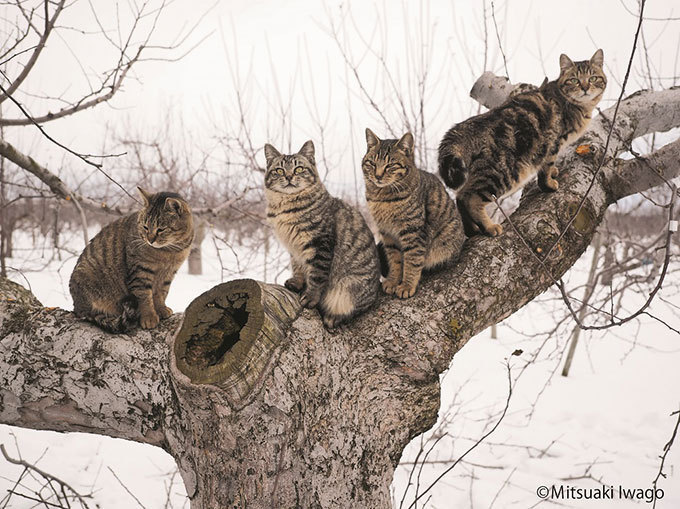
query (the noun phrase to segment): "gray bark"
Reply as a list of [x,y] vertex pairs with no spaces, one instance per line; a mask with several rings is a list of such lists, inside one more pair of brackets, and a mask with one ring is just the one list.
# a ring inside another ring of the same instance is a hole
[[[38,429],[93,432],[161,446],[176,458],[194,509],[222,507],[390,507],[389,485],[402,451],[411,439],[434,425],[439,407],[439,375],[470,337],[514,312],[549,287],[572,266],[588,246],[608,206],[618,198],[639,191],[642,174],[624,183],[620,176],[635,167],[615,158],[632,138],[654,131],[665,131],[680,124],[680,90],[641,93],[624,101],[605,163],[583,205],[556,248],[546,259],[545,254],[575,214],[601,156],[611,110],[596,118],[580,142],[592,145],[591,153],[579,157],[570,146],[560,159],[560,191],[547,195],[529,185],[511,220],[533,251],[542,256],[549,275],[510,226],[498,238],[470,238],[453,268],[424,278],[415,297],[405,301],[383,296],[372,310],[335,334],[325,330],[315,311],[301,311],[297,297],[280,287],[244,279],[217,286],[194,301],[184,314],[174,315],[154,330],[114,336],[79,321],[68,311],[44,308],[19,286],[0,279],[0,422]],[[491,86],[479,86],[481,103],[493,95],[506,97],[510,87],[500,91]],[[674,162],[663,169],[665,179],[679,175],[677,142]]]

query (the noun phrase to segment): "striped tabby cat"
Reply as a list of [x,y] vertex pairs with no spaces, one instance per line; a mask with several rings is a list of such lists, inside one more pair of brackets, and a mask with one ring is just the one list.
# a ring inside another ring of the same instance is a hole
[[380,140],[370,129],[366,129],[367,151],[361,163],[365,179],[368,208],[378,227],[388,267],[387,277],[382,284],[384,292],[403,298],[411,297],[416,291],[423,269],[431,269],[445,264],[459,252],[464,240],[460,219],[454,203],[437,177],[416,167],[414,160],[414,138],[409,132],[399,140],[392,139]]
[[188,204],[178,194],[167,192],[151,194],[138,187],[144,202],[142,210],[119,219],[106,226],[92,239],[78,259],[70,280],[70,290],[74,304],[74,312],[79,317],[93,322],[109,332],[120,333],[128,331],[138,323],[145,329],[154,328],[160,321],[172,315],[172,310],[164,304],[171,283],[177,270],[188,256],[194,235],[192,215]]
[[359,211],[329,194],[320,180],[315,164],[313,141],[307,141],[298,153],[291,155],[283,155],[270,145],[265,145],[267,168],[265,179],[267,206],[267,216],[281,242],[286,246],[291,256],[293,275],[284,285],[289,289],[302,294],[301,302],[304,307],[319,309],[326,327],[333,328],[369,308],[377,298],[380,278],[377,252],[372,234]]
[[557,80],[546,83],[539,88],[513,96],[501,106],[457,124],[446,133],[439,146],[439,173],[448,186],[457,190],[457,202],[467,236],[471,236],[481,232],[494,237],[502,232],[502,227],[492,222],[486,212],[486,206],[495,199],[518,190],[538,171],[538,186],[546,193],[558,190],[557,176],[558,172],[554,165],[559,150],[579,137],[587,126],[593,110],[601,98],[607,83],[603,68],[603,52],[599,48],[589,61],[572,62],[564,53],[560,57],[560,75]]

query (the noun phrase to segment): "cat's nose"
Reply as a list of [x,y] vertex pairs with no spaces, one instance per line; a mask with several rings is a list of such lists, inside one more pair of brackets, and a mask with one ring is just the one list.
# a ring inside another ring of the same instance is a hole
[[152,244],[156,241],[157,237],[157,234],[149,234],[148,237],[149,243]]

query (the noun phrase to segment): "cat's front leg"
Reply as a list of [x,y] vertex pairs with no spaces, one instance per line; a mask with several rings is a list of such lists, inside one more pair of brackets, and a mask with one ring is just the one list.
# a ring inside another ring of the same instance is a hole
[[327,273],[323,273],[322,271],[312,269],[309,273],[305,284],[305,288],[301,296],[300,301],[302,306],[309,309],[316,308],[319,304],[325,286],[327,282]]
[[555,178],[559,173],[558,169],[554,165],[554,160],[546,164],[538,171],[537,182],[540,189],[544,192],[554,192],[558,190],[559,185]]
[[325,255],[317,252],[311,260],[307,262],[307,272],[305,282],[305,286],[300,299],[302,306],[309,309],[316,308],[319,304],[324,290],[327,284],[330,270],[331,254],[329,253]]
[[414,295],[420,280],[425,260],[426,249],[424,239],[418,238],[410,243],[404,243],[403,252],[403,278],[401,283],[396,286],[394,293],[397,297],[404,299],[409,298]]
[[165,303],[174,274],[161,282],[158,290],[154,293],[153,298],[154,308],[160,319],[165,319],[171,316],[173,313],[172,309],[168,307]]
[[145,329],[150,329],[156,327],[160,320],[155,308],[153,296],[153,281],[147,272],[142,271],[138,271],[131,276],[128,285],[129,292],[138,300],[138,307],[140,318],[140,326]]
[[303,291],[305,287],[305,274],[303,266],[292,257],[291,256],[291,261],[293,276],[286,281],[284,285],[287,289],[294,292],[299,293]]
[[389,295],[394,294],[397,287],[401,284],[403,275],[403,256],[402,252],[394,238],[386,234],[381,233],[385,256],[387,260],[387,275],[382,284],[383,291]]

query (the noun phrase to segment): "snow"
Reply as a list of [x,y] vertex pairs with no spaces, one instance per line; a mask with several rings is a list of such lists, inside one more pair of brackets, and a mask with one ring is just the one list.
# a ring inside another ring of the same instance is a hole
[[[660,456],[677,420],[669,414],[680,407],[680,345],[677,335],[652,318],[615,330],[590,335],[583,333],[569,377],[560,377],[561,357],[568,334],[558,334],[556,338],[526,337],[550,328],[565,306],[549,291],[498,326],[498,339],[491,339],[487,331],[474,338],[455,356],[448,371],[442,375],[442,405],[438,424],[423,437],[416,438],[405,451],[392,487],[397,508],[407,485],[412,462],[422,444],[429,451],[435,439],[443,435],[427,456],[428,464],[414,474],[403,507],[411,505],[419,476],[419,493],[498,421],[508,395],[507,361],[510,365],[513,390],[507,414],[495,431],[418,502],[418,507],[456,507],[528,508],[540,502],[535,490],[540,486],[595,488],[602,486],[649,489],[659,469]],[[5,444],[10,455],[19,456],[68,482],[81,493],[91,493],[98,508],[126,508],[139,506],[132,495],[146,508],[189,507],[172,458],[161,449],[122,440],[78,433],[64,434],[0,426],[0,442]],[[71,308],[67,282],[83,241],[79,233],[64,233],[63,239],[74,254],[57,259],[44,238],[36,241],[21,233],[16,240],[19,256],[10,262],[12,280],[29,285],[44,305]],[[189,276],[184,265],[170,289],[168,305],[181,311],[194,297],[223,280],[238,277],[263,278],[265,264],[262,255],[239,246],[219,244],[221,263],[210,235],[204,242],[204,276]],[[680,507],[680,444],[669,452],[664,470],[668,477],[658,482],[665,495],[657,507]],[[565,507],[638,508],[639,502],[616,500],[555,500]],[[276,274],[279,283],[286,277],[284,254],[272,239],[268,275]],[[0,500],[20,474],[21,468],[0,460]],[[571,272],[567,285],[573,289],[584,277],[591,256],[588,251]],[[671,307],[657,301],[653,308],[656,315],[672,323],[677,319]],[[32,507],[32,502],[13,497],[9,507]],[[524,352],[518,356],[510,355],[519,348]],[[638,305],[633,295],[628,306]],[[236,264],[243,273],[234,276]]]

